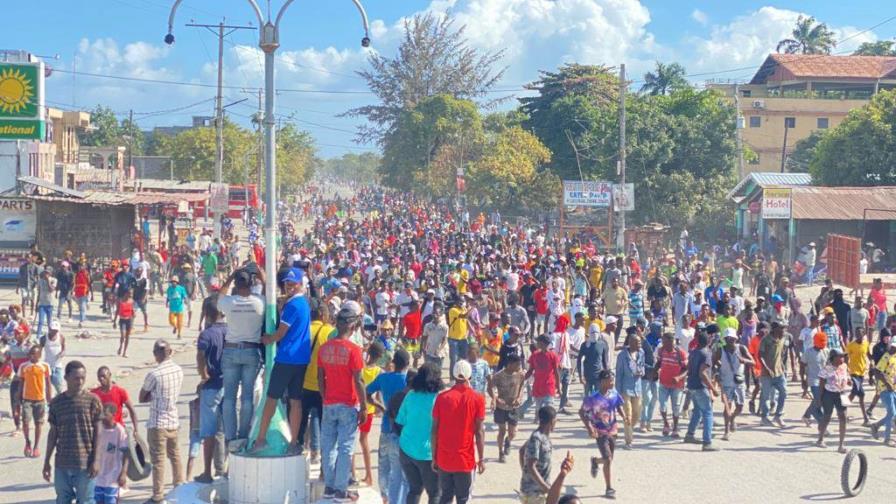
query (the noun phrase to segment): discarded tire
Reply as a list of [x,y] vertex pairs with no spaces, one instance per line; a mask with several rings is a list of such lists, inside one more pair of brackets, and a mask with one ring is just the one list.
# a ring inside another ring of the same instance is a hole
[[[868,461],[865,453],[861,450],[857,449],[853,449],[848,452],[844,459],[841,471],[841,487],[845,495],[852,497],[859,495],[862,491],[866,481],[868,468]],[[851,468],[858,459],[859,469],[858,478],[856,482],[852,483],[850,479]]]
[[127,472],[127,477],[133,481],[139,481],[144,479],[150,475],[152,470],[152,465],[148,460],[148,448],[145,442],[136,431],[128,428],[128,452],[129,462]]

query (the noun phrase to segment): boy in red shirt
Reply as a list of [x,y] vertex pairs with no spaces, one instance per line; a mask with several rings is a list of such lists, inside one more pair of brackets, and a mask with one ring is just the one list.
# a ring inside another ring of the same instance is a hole
[[470,499],[472,482],[472,470],[477,469],[480,474],[484,472],[484,436],[483,423],[485,415],[485,398],[470,387],[469,382],[472,375],[472,366],[466,360],[460,360],[454,365],[453,374],[456,383],[451,389],[437,396],[432,410],[433,420],[431,434],[431,445],[434,467],[438,469],[439,486],[441,491],[441,502],[451,502],[456,499],[457,504],[464,504]]
[[402,343],[407,351],[414,356],[413,366],[416,368],[420,352],[420,346],[419,341],[422,334],[422,315],[418,301],[415,300],[411,302],[409,311],[402,319],[402,323],[401,328],[403,332],[402,339]]
[[535,321],[535,334],[544,334],[545,326],[548,312],[548,305],[547,296],[548,290],[545,284],[542,281],[538,286],[533,296],[535,305],[536,316]]
[[528,361],[528,368],[526,379],[534,376],[532,388],[532,397],[535,402],[535,411],[539,410],[544,406],[553,406],[553,397],[560,392],[559,356],[550,348],[551,342],[550,336],[542,335],[537,338],[538,351],[532,353]]
[[321,425],[321,445],[322,461],[321,468],[324,478],[325,486],[323,498],[340,502],[357,501],[358,493],[348,489],[353,448],[358,435],[358,427],[367,421],[366,389],[361,375],[363,361],[360,348],[347,338],[361,325],[362,309],[356,301],[345,301],[336,316],[336,335],[321,346],[318,352],[318,377],[323,406]]

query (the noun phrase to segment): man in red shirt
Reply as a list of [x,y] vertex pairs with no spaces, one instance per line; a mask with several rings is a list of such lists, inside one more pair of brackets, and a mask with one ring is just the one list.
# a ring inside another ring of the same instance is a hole
[[135,432],[138,428],[138,422],[135,410],[129,397],[128,391],[112,382],[111,371],[107,366],[100,366],[97,371],[97,376],[100,386],[90,391],[99,398],[102,404],[114,404],[117,409],[114,419],[116,423],[123,425],[123,408],[127,408]]
[[538,287],[534,293],[534,299],[536,315],[535,322],[535,334],[539,335],[544,333],[548,310],[548,305],[547,296],[548,290],[544,282],[539,282]]
[[552,343],[550,336],[542,335],[537,338],[538,351],[532,353],[528,361],[528,370],[526,376],[526,380],[534,376],[531,395],[534,399],[536,412],[544,406],[553,406],[554,395],[560,393],[560,358],[550,347]]
[[433,455],[433,470],[438,473],[441,496],[439,502],[445,504],[449,503],[456,499],[457,504],[464,504],[470,499],[472,482],[472,471],[477,467],[480,474],[484,472],[484,439],[483,422],[485,415],[485,401],[483,396],[473,390],[469,385],[469,380],[472,375],[472,366],[465,360],[458,360],[453,369],[455,384],[451,389],[437,396],[432,410],[433,420],[431,434],[431,447]]
[[347,502],[359,500],[357,492],[348,490],[353,450],[360,426],[367,421],[366,389],[361,377],[363,362],[360,348],[347,338],[360,327],[363,311],[356,301],[344,301],[336,317],[337,334],[321,346],[318,352],[318,377],[322,404],[321,435],[322,471],[325,483],[324,499],[332,499],[336,502]]

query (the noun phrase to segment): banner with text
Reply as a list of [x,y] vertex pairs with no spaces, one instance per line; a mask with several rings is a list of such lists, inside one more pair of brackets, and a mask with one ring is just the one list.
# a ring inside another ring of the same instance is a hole
[[599,207],[607,208],[611,205],[613,189],[610,183],[598,181],[571,181],[567,180],[563,182],[563,203],[567,206],[576,206]]
[[792,201],[791,194],[793,189],[787,188],[765,188],[763,191],[761,215],[763,219],[791,219]]

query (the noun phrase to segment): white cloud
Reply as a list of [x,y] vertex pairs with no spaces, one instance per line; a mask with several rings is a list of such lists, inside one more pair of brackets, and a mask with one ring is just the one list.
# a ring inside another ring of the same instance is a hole
[[701,10],[695,8],[691,14],[691,18],[699,24],[704,26],[708,24],[709,19],[707,14]]
[[[779,41],[792,36],[792,31],[799,16],[808,14],[781,8],[766,6],[747,14],[735,18],[727,24],[713,25],[709,37],[691,37],[685,40],[685,46],[694,49],[686,54],[696,56],[692,58],[683,57],[682,61],[690,72],[717,71],[732,68],[758,66],[767,55],[774,52]],[[874,32],[858,33],[862,31],[852,26],[828,26],[834,33],[837,40],[853,37],[834,49],[835,53],[849,52],[862,42],[876,40]],[[738,72],[719,74],[719,78],[741,78],[750,72],[746,69]]]

